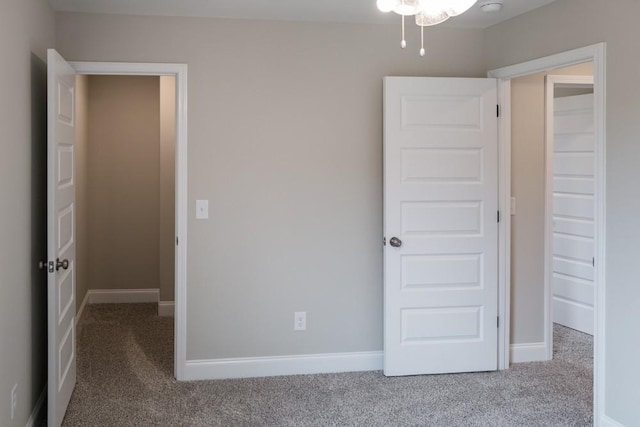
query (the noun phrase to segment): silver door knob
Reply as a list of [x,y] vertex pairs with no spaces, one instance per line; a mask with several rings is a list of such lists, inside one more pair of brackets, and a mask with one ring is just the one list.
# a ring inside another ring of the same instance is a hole
[[65,270],[67,270],[69,266],[69,261],[66,259],[62,260],[62,261],[58,258],[56,261],[56,271],[57,271],[61,268]]
[[402,246],[402,242],[399,238],[395,237],[392,237],[389,242],[392,247],[400,247]]

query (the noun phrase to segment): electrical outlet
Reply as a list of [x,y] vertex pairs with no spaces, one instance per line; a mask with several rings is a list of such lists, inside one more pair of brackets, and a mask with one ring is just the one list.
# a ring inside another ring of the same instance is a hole
[[18,384],[15,384],[12,389],[11,394],[11,421],[15,418],[18,400],[17,401],[18,397],[17,394]]
[[294,315],[294,331],[302,331],[306,330],[306,312],[295,312]]

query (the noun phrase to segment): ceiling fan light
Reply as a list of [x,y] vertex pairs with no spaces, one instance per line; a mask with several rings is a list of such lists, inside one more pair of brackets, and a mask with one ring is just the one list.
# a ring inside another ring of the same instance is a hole
[[377,0],[376,4],[378,9],[383,12],[389,12],[395,9],[399,3],[399,0]]
[[[401,46],[404,50],[406,46],[405,33],[405,17],[415,15],[415,19],[416,25],[420,27],[421,35],[421,44],[420,55],[425,56],[424,41],[424,27],[429,26],[433,26],[444,22],[451,17],[463,13],[473,6],[479,0],[376,0],[377,6],[381,11],[386,12],[390,10],[402,16],[402,33]],[[483,0],[483,2],[490,1],[500,2],[503,0]]]

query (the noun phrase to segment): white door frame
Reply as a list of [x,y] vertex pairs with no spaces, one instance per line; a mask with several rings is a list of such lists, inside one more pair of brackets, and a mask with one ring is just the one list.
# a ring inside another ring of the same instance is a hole
[[154,76],[173,75],[176,79],[176,124],[175,157],[175,231],[177,244],[175,254],[175,310],[174,331],[175,335],[174,344],[174,375],[177,380],[185,380],[186,358],[186,301],[187,265],[187,175],[187,76],[188,68],[186,64],[149,63],[99,62],[70,62],[71,66],[76,70],[77,74],[94,75],[123,75]]
[[590,88],[594,86],[594,76],[547,75],[545,81],[545,171],[544,190],[545,206],[544,229],[544,275],[545,309],[544,325],[545,335],[545,343],[548,361],[553,358],[553,185],[554,141],[554,88],[563,86],[568,87],[586,87]]
[[[605,240],[606,208],[605,204],[606,126],[606,109],[605,105],[606,81],[605,75],[606,43],[600,43],[489,71],[487,76],[499,79],[499,100],[503,111],[499,135],[500,142],[499,171],[499,204],[502,212],[509,212],[511,192],[510,184],[511,176],[511,100],[510,81],[514,78],[586,62],[594,61],[594,121],[596,137],[595,192],[595,282],[596,290],[594,304],[595,325],[594,344],[594,425],[604,425],[605,413],[605,286],[606,247]],[[510,286],[510,237],[511,220],[509,214],[504,214],[499,231],[499,251],[499,308],[500,318],[505,320],[500,324],[499,357],[500,369],[506,369],[509,364]],[[549,289],[545,289],[545,319],[550,319],[551,313]],[[545,329],[545,343],[549,347],[549,330]]]

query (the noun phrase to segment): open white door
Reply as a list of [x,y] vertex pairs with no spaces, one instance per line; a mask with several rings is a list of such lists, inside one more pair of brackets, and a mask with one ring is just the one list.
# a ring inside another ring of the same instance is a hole
[[595,144],[596,138],[594,128],[594,94],[585,94],[573,96],[555,98],[553,116],[553,159],[552,246],[553,322],[593,335],[594,331],[594,309],[595,289],[594,285],[595,227]]
[[76,210],[75,197],[75,70],[54,50],[48,50],[48,179],[47,188],[48,224],[48,421],[49,426],[61,426],[76,381],[75,316],[75,214]]
[[384,81],[384,231],[386,243],[384,250],[384,375],[407,375],[497,370],[497,354],[498,250],[497,202],[498,198],[497,83],[495,79],[387,77]]

